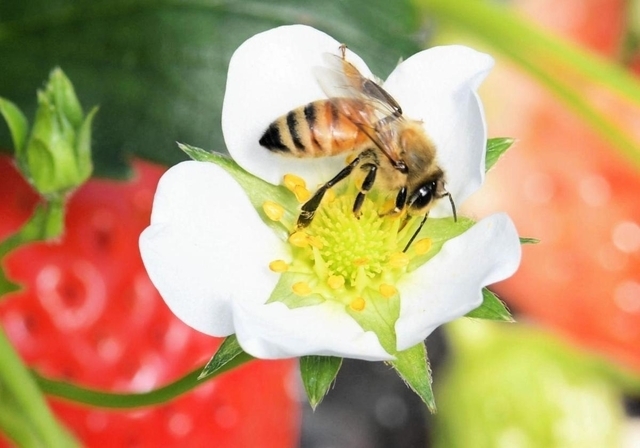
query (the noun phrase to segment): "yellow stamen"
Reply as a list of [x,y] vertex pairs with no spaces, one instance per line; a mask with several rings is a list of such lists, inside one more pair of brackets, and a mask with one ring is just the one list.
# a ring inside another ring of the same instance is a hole
[[286,188],[293,192],[297,186],[305,188],[306,187],[306,183],[304,179],[296,175],[292,174],[285,174],[283,178],[283,182]]
[[289,240],[289,242],[293,245],[297,247],[307,247],[309,244],[308,236],[305,231],[299,230],[290,235]]
[[292,190],[298,201],[298,202],[303,203],[307,201],[311,196],[311,194],[308,189],[301,185],[296,185]]
[[364,299],[361,297],[356,297],[350,304],[351,309],[355,311],[362,311],[365,307],[366,303]]
[[274,272],[279,273],[285,272],[287,271],[289,266],[288,265],[284,260],[273,260],[269,265],[269,269]]
[[295,294],[299,296],[305,296],[309,295],[312,291],[312,290],[308,283],[304,282],[298,282],[292,285],[292,289]]
[[325,194],[322,201],[326,204],[330,204],[335,201],[336,197],[336,194],[333,189],[328,189],[325,193]]
[[422,255],[428,253],[431,248],[432,244],[432,240],[429,238],[425,238],[418,240],[414,245],[414,249],[417,255]]
[[308,243],[312,246],[318,249],[322,249],[324,245],[319,237],[313,235],[309,235],[311,236],[308,236]]
[[361,266],[365,266],[367,265],[369,261],[368,258],[364,257],[360,258],[358,258],[353,260],[354,265],[359,267]]
[[389,199],[384,202],[380,209],[380,215],[383,216],[387,216],[391,214],[395,208],[395,200],[393,199]]
[[263,204],[263,210],[267,217],[273,221],[280,221],[284,214],[284,209],[281,205],[276,203],[272,201],[265,201]]
[[398,293],[397,289],[393,286],[388,284],[381,284],[379,287],[379,292],[386,298],[390,298],[394,296]]
[[330,288],[334,289],[338,289],[343,287],[345,283],[345,278],[341,275],[332,275],[327,279],[327,283]]
[[409,264],[410,258],[406,253],[398,252],[393,254],[389,257],[388,264],[391,268],[404,268]]

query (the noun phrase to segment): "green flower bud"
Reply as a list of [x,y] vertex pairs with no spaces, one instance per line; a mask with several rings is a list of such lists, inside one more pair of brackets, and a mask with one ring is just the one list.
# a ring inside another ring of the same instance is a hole
[[18,165],[25,176],[42,195],[47,196],[63,194],[74,189],[88,179],[92,172],[91,149],[91,123],[97,109],[94,109],[85,117],[72,85],[61,69],[57,68],[51,72],[49,80],[44,90],[38,92],[38,107],[33,128],[25,146],[16,148],[16,157]]

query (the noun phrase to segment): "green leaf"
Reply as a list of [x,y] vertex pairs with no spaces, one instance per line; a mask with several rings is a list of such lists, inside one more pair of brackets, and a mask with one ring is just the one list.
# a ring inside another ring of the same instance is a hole
[[524,245],[525,244],[536,244],[540,243],[540,240],[536,238],[528,237],[520,237],[520,243]]
[[[99,104],[101,110],[94,127],[94,162],[96,175],[127,176],[127,155],[133,154],[165,164],[174,164],[186,158],[172,144],[176,141],[186,141],[202,147],[224,148],[220,126],[222,102],[228,62],[234,50],[246,39],[259,32],[281,25],[304,22],[328,33],[339,41],[344,42],[367,61],[374,72],[384,79],[401,57],[406,58],[420,50],[417,37],[420,22],[409,0],[390,2],[386,0],[301,0],[247,1],[189,0],[166,2],[159,0],[85,1],[63,0],[4,1],[0,18],[0,95],[9,96],[31,117],[33,113],[32,88],[41,84],[53,66],[61,66],[74,84],[77,93],[83,104]],[[0,146],[9,144],[7,134],[0,136]]]
[[254,358],[242,350],[235,335],[231,335],[226,338],[220,346],[215,354],[206,365],[198,377],[198,380],[200,380],[217,373],[223,369],[228,370],[229,368],[243,364],[254,359]]
[[13,103],[3,98],[0,98],[0,112],[6,121],[13,143],[16,152],[20,152],[24,148],[28,134],[28,120],[18,107]]
[[326,356],[304,356],[300,358],[300,371],[302,380],[310,405],[314,410],[318,406],[325,396],[333,383],[342,364],[342,358]]
[[[226,170],[241,186],[247,194],[252,204],[266,224],[280,234],[283,239],[289,238],[288,228],[292,228],[298,213],[298,203],[293,194],[283,186],[275,186],[247,172],[229,157],[218,153],[212,153],[190,145],[178,143],[179,148],[194,160],[214,163]],[[284,206],[285,213],[280,223],[271,220],[264,214],[263,205],[267,201],[272,201]]]
[[500,300],[496,294],[484,287],[482,291],[483,297],[483,303],[477,308],[466,314],[466,317],[476,318],[509,322],[515,322],[511,314],[504,303]]
[[486,156],[485,165],[485,171],[489,171],[508,149],[512,146],[516,139],[510,138],[491,138],[487,140]]
[[432,383],[431,371],[428,362],[426,348],[422,342],[408,349],[396,354],[396,360],[389,363],[398,373],[405,382],[423,401],[427,406],[431,413],[436,413],[436,406],[431,385]]

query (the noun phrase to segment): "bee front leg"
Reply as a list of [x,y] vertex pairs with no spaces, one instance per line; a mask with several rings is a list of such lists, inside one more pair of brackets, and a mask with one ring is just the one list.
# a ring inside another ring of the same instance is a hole
[[362,154],[357,157],[337,174],[337,175],[319,188],[311,198],[302,206],[301,211],[296,224],[297,228],[303,228],[308,226],[312,221],[318,208],[319,207],[324,196],[329,189],[350,175],[353,170],[360,162]]
[[353,209],[353,213],[358,219],[361,213],[360,211],[364,201],[366,195],[371,189],[374,185],[377,173],[378,165],[373,163],[364,163],[361,168],[366,171],[368,171],[363,182],[359,192],[354,202]]

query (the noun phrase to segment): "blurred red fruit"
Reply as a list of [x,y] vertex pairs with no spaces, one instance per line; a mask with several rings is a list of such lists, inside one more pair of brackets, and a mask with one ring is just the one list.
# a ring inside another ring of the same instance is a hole
[[[601,353],[640,371],[640,201],[640,172],[578,118],[541,87],[501,60],[485,87],[491,135],[510,136],[519,139],[514,148],[488,177],[488,187],[475,204],[475,211],[506,210],[514,219],[521,235],[540,238],[540,245],[525,247],[522,265],[518,273],[497,289],[517,311],[538,321]],[[611,58],[615,57],[623,38],[624,2],[603,0],[558,2],[530,0],[517,2],[521,10],[546,26]],[[607,99],[608,113],[621,123],[640,115],[638,107],[631,114],[628,106],[612,97]]]
[[[138,235],[148,225],[155,188],[164,168],[137,161],[133,164],[138,178],[127,183],[93,179],[76,192],[69,202],[66,218],[66,231],[61,244],[32,244],[9,255],[5,261],[10,278],[24,285],[24,291],[4,297],[0,305],[0,321],[12,342],[27,363],[49,377],[107,391],[144,392],[167,384],[206,362],[221,342],[187,327],[170,312],[146,275],[138,250]],[[270,362],[254,361],[166,404],[129,411],[110,411],[76,405],[51,398],[53,410],[86,446],[147,446],[292,447],[297,445],[300,415],[295,396],[295,364],[291,361]],[[8,156],[0,157],[0,188],[4,199],[0,203],[0,239],[16,230],[30,215],[37,198],[13,167]]]

